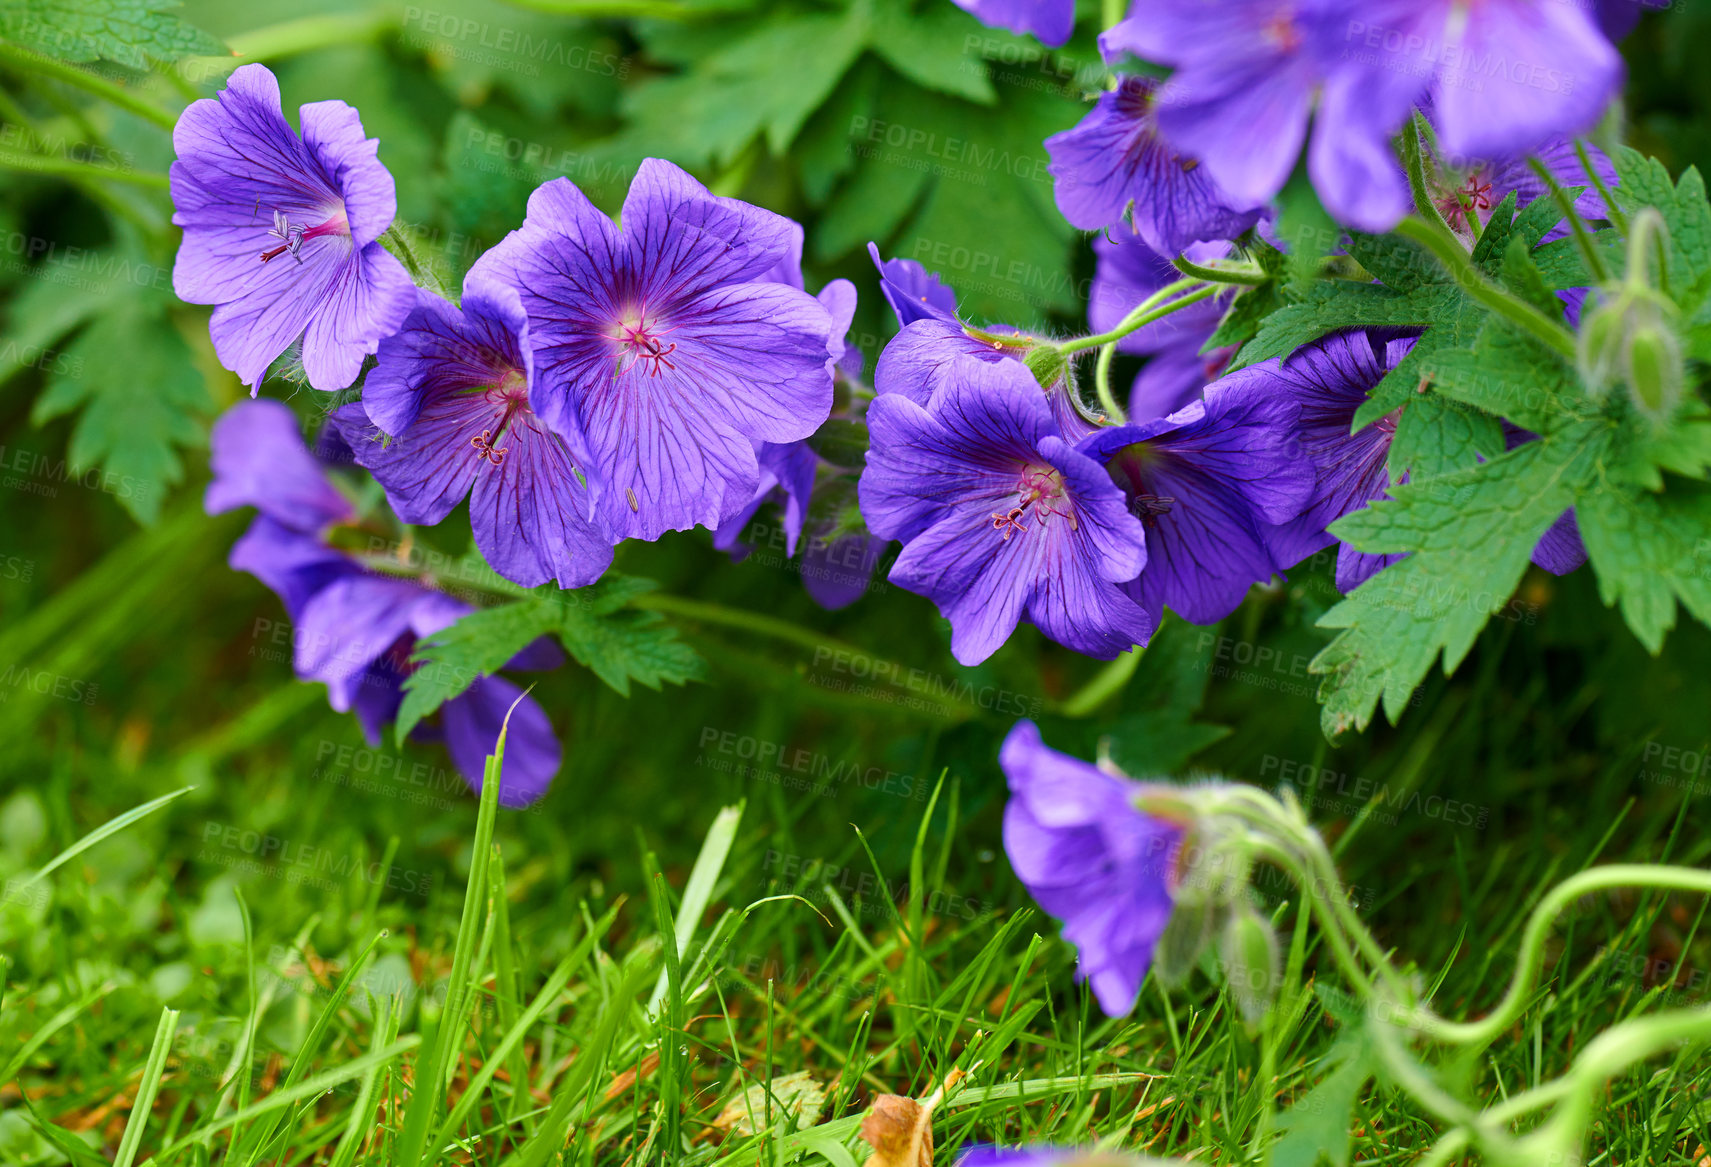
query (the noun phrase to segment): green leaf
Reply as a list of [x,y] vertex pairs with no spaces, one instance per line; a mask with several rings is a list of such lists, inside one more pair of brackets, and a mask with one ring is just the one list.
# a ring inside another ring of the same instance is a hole
[[468,690],[477,679],[498,672],[512,657],[538,638],[551,632],[554,626],[552,605],[534,600],[525,600],[469,613],[450,626],[420,643],[414,657],[421,665],[405,679],[403,699],[396,724],[396,740],[402,745],[412,728],[446,702]]
[[612,573],[590,587],[566,591],[537,591],[516,602],[476,611],[419,644],[413,659],[421,666],[404,681],[405,698],[398,717],[397,736],[400,743],[421,719],[469,688],[477,678],[495,673],[526,646],[542,636],[556,635],[570,655],[619,693],[628,697],[631,681],[653,688],[705,677],[705,664],[658,612],[630,609],[631,602],[654,588],[652,581]]
[[1711,487],[1702,483],[1675,481],[1667,494],[1636,494],[1603,488],[1580,498],[1576,516],[1605,604],[1618,606],[1637,638],[1655,655],[1675,622],[1677,599],[1700,621],[1711,624]]
[[1195,754],[1231,733],[1227,726],[1196,721],[1210,675],[1214,651],[1221,636],[1216,629],[1193,626],[1179,619],[1166,617],[1146,647],[1135,676],[1123,690],[1122,713],[1108,732],[1111,759],[1127,773],[1138,775],[1171,775],[1180,772]]
[[1609,427],[1588,421],[1469,469],[1392,489],[1394,501],[1379,501],[1332,524],[1334,534],[1368,553],[1412,553],[1359,587],[1320,620],[1320,626],[1343,630],[1313,661],[1311,671],[1325,676],[1320,689],[1323,724],[1328,737],[1368,725],[1381,697],[1393,724],[1440,653],[1447,673],[1465,657],[1490,616],[1507,606],[1539,538],[1575,501],[1576,495],[1594,478],[1600,456],[1608,449]]
[[922,87],[985,105],[995,104],[997,98],[985,60],[969,51],[970,33],[986,34],[979,22],[953,5],[933,4],[916,13],[910,13],[908,0],[880,0],[875,16],[872,43],[873,51],[896,71]]
[[1694,167],[1684,172],[1678,182],[1671,183],[1667,169],[1659,160],[1646,158],[1626,146],[1616,152],[1615,161],[1621,181],[1612,193],[1630,215],[1645,207],[1655,207],[1662,215],[1668,229],[1669,273],[1664,287],[1686,314],[1692,315],[1707,300],[1711,287],[1711,207],[1702,178]]
[[1495,458],[1505,450],[1502,426],[1496,417],[1434,394],[1418,396],[1400,414],[1387,461],[1392,482],[1399,482],[1406,474],[1416,481],[1475,466],[1482,459]]
[[66,61],[83,62],[104,58],[135,69],[145,69],[151,60],[173,61],[186,56],[223,54],[226,50],[219,40],[183,21],[169,10],[179,7],[177,0],[0,0],[0,36],[17,44]]
[[1245,345],[1255,337],[1265,320],[1289,302],[1280,281],[1273,279],[1263,284],[1239,290],[1215,332],[1202,347],[1202,353],[1225,347]]
[[644,152],[657,153],[693,167],[729,163],[759,135],[775,155],[785,152],[812,113],[831,95],[845,73],[861,54],[868,41],[865,11],[859,5],[843,15],[807,14],[767,22],[700,60],[689,71],[640,86],[628,94],[624,109],[632,124],[626,135]]
[[1598,415],[1596,409],[1567,365],[1538,341],[1496,320],[1490,321],[1469,348],[1436,348],[1424,362],[1423,370],[1435,391],[1494,415],[1507,418],[1525,428],[1542,434]]
[[81,408],[67,451],[71,467],[93,488],[110,493],[140,522],[153,523],[167,490],[182,479],[181,448],[201,445],[206,439],[200,416],[212,405],[204,381],[193,365],[190,349],[174,327],[163,295],[135,294],[116,297],[111,310],[95,319],[68,346],[32,410],[32,420],[38,425]]
[[1352,1111],[1362,1088],[1376,1069],[1369,1043],[1362,1034],[1341,1037],[1326,1058],[1338,1066],[1278,1118],[1278,1128],[1283,1135],[1273,1147],[1270,1158],[1272,1167],[1316,1167],[1323,1160],[1335,1167],[1348,1167],[1352,1141],[1350,1130]]

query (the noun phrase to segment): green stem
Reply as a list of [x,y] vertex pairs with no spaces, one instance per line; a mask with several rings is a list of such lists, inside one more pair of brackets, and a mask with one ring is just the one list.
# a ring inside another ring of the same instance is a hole
[[430,265],[422,260],[405,231],[399,229],[399,225],[395,222],[384,231],[380,239],[383,244],[391,243],[390,249],[406,267],[415,282],[454,302],[459,298],[455,294],[449,293]]
[[1109,29],[1124,21],[1126,14],[1126,5],[1125,0],[1102,0],[1101,29]]
[[1110,381],[1110,370],[1116,350],[1116,342],[1100,347],[1095,366],[1095,386],[1098,397],[1110,420],[1120,425],[1126,423],[1126,413],[1117,402]]
[[383,12],[360,12],[310,16],[278,23],[232,37],[228,42],[235,58],[252,61],[272,60],[313,50],[369,41],[394,25],[393,16]]
[[[1431,195],[1425,172],[1425,137],[1427,130],[1422,116],[1417,114],[1403,135],[1403,152],[1410,188],[1418,214],[1427,222],[1453,238],[1453,234]],[[1470,209],[1469,221],[1475,221]]]
[[1209,283],[1221,283],[1251,286],[1261,286],[1273,278],[1257,266],[1225,267],[1197,264],[1180,254],[1172,261],[1177,270],[1187,275]]
[[1476,268],[1458,240],[1445,226],[1435,225],[1422,218],[1408,217],[1397,226],[1396,233],[1424,245],[1451,274],[1470,297],[1518,326],[1567,360],[1574,361],[1576,354],[1575,334],[1533,306],[1496,286]]
[[1601,284],[1609,280],[1610,274],[1602,256],[1598,252],[1590,232],[1575,206],[1573,201],[1547,166],[1535,156],[1528,159],[1529,166],[1547,187],[1552,197],[1569,222],[1579,250],[1590,274]]
[[178,114],[125,88],[73,66],[14,45],[0,42],[0,62],[64,82],[99,97],[164,129],[172,131],[178,119]]
[[1137,646],[1113,659],[1082,687],[1059,704],[1057,712],[1064,717],[1079,718],[1091,715],[1108,699],[1125,687],[1138,668],[1145,646]]
[[1583,896],[1620,887],[1641,887],[1711,894],[1711,871],[1680,867],[1620,864],[1594,868],[1570,877],[1547,894],[1530,915],[1523,932],[1515,971],[1506,993],[1490,1014],[1474,1022],[1453,1022],[1433,1017],[1424,1007],[1416,1009],[1408,1021],[1438,1041],[1465,1046],[1482,1046],[1490,1043],[1521,1016],[1543,965],[1545,942],[1555,918],[1574,901]]
[[1600,194],[1606,206],[1608,217],[1618,230],[1626,235],[1628,231],[1628,217],[1617,201],[1609,187],[1592,163],[1585,141],[1577,138],[1575,144],[1577,156],[1585,172]]
[[[1151,295],[1133,310],[1114,328],[1106,333],[1071,339],[1058,346],[1065,356],[1118,341],[1144,326],[1191,305],[1220,294],[1223,289],[1216,285],[1205,285],[1203,281],[1190,277],[1170,284]],[[1175,299],[1169,299],[1173,294],[1192,288],[1201,284],[1197,289]]]
[[59,159],[31,153],[0,151],[0,167],[25,172],[88,179],[104,179],[164,190],[169,188],[168,176],[162,173],[103,168],[69,158]]

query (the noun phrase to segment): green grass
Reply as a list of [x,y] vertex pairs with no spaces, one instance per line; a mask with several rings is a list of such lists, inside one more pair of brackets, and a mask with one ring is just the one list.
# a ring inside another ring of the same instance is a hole
[[[0,949],[6,954],[0,1035],[0,1163],[441,1163],[861,1163],[860,1116],[877,1093],[928,1094],[956,1069],[968,1074],[935,1116],[942,1161],[970,1141],[1093,1143],[1228,1163],[1259,1161],[1289,1106],[1331,1073],[1337,976],[1284,881],[1263,872],[1257,887],[1295,956],[1273,1022],[1251,1034],[1207,965],[1176,992],[1150,981],[1132,1018],[1106,1020],[1072,981],[1073,955],[1011,876],[1001,850],[996,742],[1017,713],[1040,709],[1049,742],[1090,754],[1100,734],[1162,732],[1161,688],[1190,693],[1200,721],[1234,728],[1194,761],[1267,786],[1292,778],[1326,829],[1365,919],[1431,985],[1442,1013],[1477,1017],[1506,984],[1524,912],[1550,884],[1595,861],[1708,862],[1701,807],[1650,741],[1691,749],[1703,631],[1684,628],[1659,662],[1622,648],[1578,581],[1529,583],[1540,619],[1497,632],[1453,682],[1433,682],[1402,726],[1330,749],[1315,736],[1312,700],[1216,668],[1229,643],[1268,646],[1283,661],[1314,635],[1301,624],[1317,584],[1255,599],[1220,630],[1179,629],[1115,696],[1078,720],[1050,713],[1099,671],[1026,635],[984,671],[956,670],[929,615],[907,596],[882,594],[839,616],[813,613],[784,572],[726,567],[689,539],[645,549],[624,564],[699,602],[761,611],[805,629],[803,645],[680,617],[714,669],[713,683],[622,700],[574,669],[547,678],[540,694],[567,737],[567,765],[537,812],[481,806],[432,747],[367,752],[354,726],[269,658],[273,601],[210,555],[231,524],[170,515],[160,528],[120,540],[50,599],[15,592],[0,650],[98,686],[89,705],[13,689],[0,709],[14,746],[0,765]],[[1579,905],[1555,934],[1541,998],[1485,1058],[1453,1070],[1488,1103],[1560,1072],[1594,1034],[1623,1018],[1703,998],[1711,955],[1694,898],[1620,894]],[[1587,1154],[1591,1163],[1693,1163],[1711,1141],[1711,1066],[1686,1053],[1636,1068],[1607,1091]],[[889,645],[873,655],[1000,692],[951,711],[909,700],[909,683],[835,687],[831,642]],[[1372,1086],[1354,1109],[1358,1162],[1412,1162],[1440,1128],[1386,1086]],[[800,777],[792,750],[859,762],[862,775],[820,794],[728,769],[765,743],[773,776]],[[781,1080],[804,1071],[825,1097],[810,1123]],[[211,573],[191,596],[178,573],[135,569],[160,555]],[[1379,785],[1422,797],[1361,812]]]

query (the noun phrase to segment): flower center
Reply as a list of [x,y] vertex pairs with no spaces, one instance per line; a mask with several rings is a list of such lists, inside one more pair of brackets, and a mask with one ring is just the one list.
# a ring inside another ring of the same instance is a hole
[[1073,531],[1078,525],[1074,511],[1066,495],[1060,473],[1051,467],[1027,466],[1023,471],[1016,488],[1018,502],[1006,512],[993,512],[991,516],[993,529],[1002,533],[1003,540],[1007,542],[1014,533],[1027,531],[1024,521],[1031,509],[1043,527],[1050,516],[1058,515],[1068,520]]
[[1491,197],[1493,186],[1490,182],[1481,182],[1482,173],[1477,172],[1468,177],[1464,185],[1439,199],[1436,204],[1451,228],[1460,227],[1464,215],[1474,210],[1489,211],[1493,205]]
[[266,232],[269,236],[282,240],[281,245],[263,251],[259,258],[264,264],[288,251],[297,258],[305,240],[328,235],[351,235],[347,214],[343,205],[339,204],[329,210],[327,219],[317,225],[293,224],[286,214],[277,209],[272,212],[273,226]]
[[526,380],[521,370],[513,368],[506,372],[499,382],[486,389],[484,395],[488,403],[502,410],[494,428],[483,430],[479,436],[472,438],[470,443],[477,453],[477,457],[496,467],[502,466],[510,447],[497,446],[517,415],[533,415],[528,400]]
[[1279,51],[1285,53],[1293,53],[1301,47],[1302,37],[1296,25],[1295,13],[1292,5],[1281,5],[1261,28],[1261,36]]
[[[672,329],[660,329],[658,320],[648,321],[644,313],[637,313],[633,319],[627,317],[617,322],[612,336],[619,344],[619,373],[641,364],[647,364],[649,376],[658,376],[663,369],[676,369],[669,356],[678,347],[674,342],[666,343],[659,338]],[[628,366],[623,363],[627,356],[630,362]]]
[[1151,488],[1149,466],[1157,463],[1160,455],[1142,442],[1122,449],[1113,456],[1107,467],[1111,479],[1124,493],[1130,512],[1148,526],[1152,526],[1159,518],[1172,512],[1178,501],[1175,497],[1160,494]]

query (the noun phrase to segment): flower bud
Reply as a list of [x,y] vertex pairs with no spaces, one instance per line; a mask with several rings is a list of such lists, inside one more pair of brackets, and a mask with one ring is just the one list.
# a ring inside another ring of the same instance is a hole
[[1619,368],[1623,338],[1624,314],[1622,301],[1609,302],[1600,294],[1596,294],[1596,303],[1589,300],[1583,313],[1577,342],[1577,362],[1581,378],[1588,394],[1600,400],[1619,379]]
[[1048,389],[1067,379],[1068,361],[1061,349],[1052,344],[1040,343],[1029,348],[1023,358],[1024,363],[1042,387]]
[[1234,906],[1227,917],[1219,939],[1219,951],[1230,992],[1249,1027],[1258,1025],[1276,998],[1280,977],[1280,945],[1273,928],[1248,902],[1242,901]]
[[1635,406],[1652,420],[1662,422],[1669,418],[1681,399],[1684,376],[1684,366],[1680,345],[1673,333],[1661,320],[1654,324],[1643,324],[1636,328],[1628,339],[1625,357],[1625,379]]

